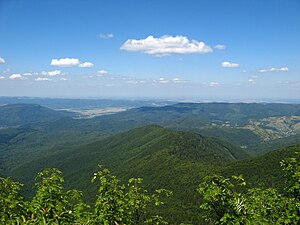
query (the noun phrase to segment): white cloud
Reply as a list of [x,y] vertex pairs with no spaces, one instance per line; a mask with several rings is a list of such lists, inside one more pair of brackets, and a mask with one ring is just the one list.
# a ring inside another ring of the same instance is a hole
[[52,66],[67,67],[71,67],[79,65],[80,62],[79,59],[73,58],[62,58],[60,59],[53,59],[51,60],[51,64]]
[[206,84],[206,85],[210,87],[215,87],[220,86],[220,83],[218,82],[212,81]]
[[99,34],[99,38],[104,39],[110,39],[114,37],[115,36],[111,33],[105,34],[100,33],[102,34]]
[[218,44],[213,47],[216,49],[221,50],[225,50],[226,48],[226,46],[224,45]]
[[100,70],[96,72],[100,75],[107,75],[108,73],[108,71],[104,70]]
[[32,73],[26,72],[27,73],[23,73],[23,76],[32,76]]
[[5,60],[4,59],[0,57],[0,65],[3,64],[5,64]]
[[240,65],[239,64],[226,61],[224,62],[222,62],[222,67],[229,68],[238,68]]
[[256,80],[254,79],[250,79],[252,78],[248,79],[248,82],[251,84],[256,84]]
[[51,79],[43,77],[44,78],[41,77],[39,77],[34,80],[36,81],[51,81]]
[[126,82],[129,84],[143,84],[146,82],[143,80],[130,80]]
[[94,66],[94,64],[90,62],[84,62],[78,65],[78,66],[82,68],[89,68]]
[[13,74],[9,76],[9,79],[27,79],[24,77],[20,74]]
[[174,83],[186,83],[187,81],[180,78],[173,78],[172,81]]
[[289,70],[288,67],[283,67],[277,68],[274,67],[270,68],[256,70],[261,73],[268,72],[285,72]]
[[59,80],[63,81],[67,81],[69,79],[65,78],[62,78]]
[[4,76],[0,76],[0,80],[2,80],[6,78]]
[[170,36],[166,35],[161,37],[157,38],[151,36],[146,37],[148,38],[138,40],[134,39],[129,39],[121,46],[121,50],[129,51],[133,51],[140,52],[152,55],[161,56],[176,54],[205,53],[209,53],[213,51],[211,47],[204,44],[204,42],[199,42],[195,40],[190,40],[184,36]]
[[158,82],[161,83],[170,83],[170,81],[164,78],[159,78]]
[[53,71],[43,71],[42,70],[41,75],[48,76],[55,76],[62,75],[61,71],[59,70],[55,70]]

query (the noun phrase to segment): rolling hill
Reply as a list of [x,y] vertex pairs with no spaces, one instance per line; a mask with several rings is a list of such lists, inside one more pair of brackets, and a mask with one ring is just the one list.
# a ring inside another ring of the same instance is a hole
[[[124,112],[96,117],[89,119],[81,119],[63,118],[53,121],[33,124],[27,127],[40,130],[49,131],[96,131],[105,134],[114,134],[130,130],[131,129],[147,125],[156,124],[171,129],[196,132],[205,136],[216,137],[232,143],[246,149],[250,153],[254,155],[262,153],[257,146],[266,142],[299,134],[300,120],[298,120],[300,109],[300,104],[264,104],[252,103],[248,104],[244,103],[178,103],[178,104],[159,107],[143,107],[131,109]],[[280,131],[283,126],[285,128],[284,132]]]
[[[84,190],[88,193],[87,198],[91,202],[96,188],[91,186],[90,181],[91,174],[96,170],[98,164],[102,164],[109,168],[124,180],[133,177],[143,177],[146,185],[151,190],[158,188],[166,188],[174,191],[174,201],[171,202],[171,207],[174,211],[171,216],[183,217],[186,213],[191,214],[192,220],[197,220],[197,216],[198,208],[193,206],[194,199],[197,199],[197,195],[194,191],[200,179],[198,178],[216,170],[216,165],[220,165],[240,159],[248,156],[240,149],[228,143],[211,138],[207,138],[195,133],[173,131],[157,126],[147,126],[139,128],[85,145],[69,150],[44,157],[20,165],[14,168],[10,171],[10,175],[15,178],[26,184],[29,191],[32,184],[27,181],[33,181],[36,173],[46,167],[56,167],[64,171],[68,187],[75,187]],[[183,206],[190,208],[189,212],[182,208]],[[188,188],[182,191],[182,187]]]
[[61,118],[74,116],[74,113],[53,110],[39,105],[33,104],[9,104],[11,105],[6,105],[0,106],[0,127],[14,126],[18,126],[28,124],[37,123],[56,120]]
[[282,180],[282,174],[279,163],[283,158],[292,156],[294,152],[300,150],[300,145],[295,146],[269,153],[260,157],[243,159],[248,156],[243,150],[233,145],[217,139],[204,137],[198,134],[190,132],[175,131],[152,125],[135,129],[109,137],[97,139],[86,140],[91,142],[87,144],[74,143],[68,147],[55,149],[58,145],[53,145],[47,151],[47,145],[40,149],[43,154],[37,154],[38,148],[33,151],[27,153],[28,158],[24,162],[20,161],[6,171],[7,175],[25,184],[24,192],[31,193],[35,174],[47,167],[56,167],[63,171],[66,179],[66,187],[84,190],[86,199],[91,202],[95,199],[96,187],[90,183],[90,179],[98,164],[104,165],[124,181],[132,177],[143,177],[145,185],[150,191],[159,188],[165,188],[173,191],[174,195],[168,204],[167,210],[160,212],[172,223],[182,222],[196,224],[201,223],[200,216],[201,212],[198,205],[201,200],[195,190],[205,175],[220,174],[227,176],[243,174],[248,182],[249,186],[280,187]]

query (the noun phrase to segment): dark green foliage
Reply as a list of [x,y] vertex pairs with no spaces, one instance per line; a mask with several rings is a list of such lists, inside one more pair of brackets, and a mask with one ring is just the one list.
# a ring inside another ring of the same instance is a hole
[[199,206],[206,211],[205,219],[210,223],[217,224],[299,224],[300,220],[300,212],[299,189],[300,181],[299,177],[300,171],[300,164],[296,158],[290,158],[281,162],[281,164],[288,179],[285,184],[286,186],[286,195],[282,194],[277,190],[273,188],[262,189],[256,188],[248,189],[247,192],[240,192],[238,187],[247,185],[242,176],[233,176],[234,180],[237,181],[235,185],[232,181],[221,176],[210,176],[205,178],[202,182],[198,190],[198,191],[203,197],[204,202]]
[[[85,190],[87,200],[92,203],[95,199],[94,196],[97,191],[94,187],[90,185],[88,176],[97,168],[97,164],[100,162],[110,168],[114,174],[118,175],[123,182],[133,177],[144,177],[144,183],[149,190],[153,191],[158,188],[172,189],[175,195],[170,202],[171,207],[167,210],[163,210],[162,215],[172,222],[177,221],[183,221],[183,217],[188,222],[199,223],[197,214],[199,210],[195,203],[199,200],[194,190],[197,186],[199,177],[204,176],[215,171],[219,165],[236,160],[234,156],[232,156],[237,149],[229,147],[222,142],[193,133],[172,131],[158,126],[147,126],[82,146],[69,151],[65,151],[39,158],[30,162],[23,164],[11,171],[10,175],[26,185],[28,191],[32,185],[31,181],[36,173],[46,167],[54,167],[59,168],[64,171],[66,179],[66,187]],[[213,165],[214,162],[219,162],[218,166]],[[181,187],[185,187],[183,191]]]
[[142,178],[131,178],[128,182],[127,187],[118,180],[115,176],[111,175],[110,171],[105,168],[94,174],[92,181],[99,180],[100,186],[99,186],[93,219],[97,223],[107,225],[119,224],[134,225],[149,223],[155,220],[157,224],[168,224],[159,216],[154,216],[147,219],[146,218],[148,206],[151,201],[156,207],[165,203],[160,200],[160,196],[163,194],[170,196],[172,192],[162,189],[156,190],[154,194],[150,195],[146,190],[142,188]]
[[[272,152],[260,157],[256,158],[237,161],[232,157],[238,150],[221,141],[210,138],[206,138],[190,132],[177,132],[157,126],[147,126],[88,144],[64,151],[57,151],[51,150],[54,154],[39,157],[12,170],[10,175],[26,185],[27,194],[31,189],[32,183],[28,182],[33,180],[34,174],[46,167],[57,167],[64,171],[66,180],[65,187],[84,190],[86,199],[92,204],[95,200],[97,189],[89,184],[89,177],[97,168],[99,161],[111,169],[113,173],[117,175],[123,183],[132,177],[143,177],[145,186],[152,192],[157,188],[165,188],[173,191],[173,197],[169,204],[169,208],[160,210],[161,215],[172,223],[184,222],[186,223],[201,224],[200,211],[196,204],[201,200],[195,191],[200,179],[210,174],[221,174],[227,176],[234,174],[243,174],[247,181],[248,186],[265,188],[276,187],[280,192],[284,189],[283,176],[278,162],[284,158],[291,157],[295,151],[299,151],[300,145]],[[150,212],[156,212],[155,208],[150,208]]]
[[15,126],[28,124],[32,123],[36,123],[56,120],[60,118],[69,117],[70,117],[76,114],[67,112],[60,111],[56,111],[39,105],[29,104],[11,104],[13,105],[8,105],[0,106],[0,127],[3,126]]
[[[82,201],[82,193],[76,190],[65,190],[62,185],[64,181],[59,170],[55,169],[46,169],[38,174],[36,186],[37,192],[31,201],[24,201],[19,193],[21,185],[8,178],[0,178],[0,224],[26,224],[30,225],[41,224],[89,224],[118,225],[168,224],[161,216],[152,214],[149,206],[158,207],[163,204],[162,195],[169,197],[172,193],[164,189],[156,190],[151,194],[142,187],[142,179],[130,178],[127,184],[122,184],[108,169],[100,167],[100,171],[93,174],[92,181],[99,181],[97,198],[92,211],[88,210],[89,206]],[[233,180],[216,175],[204,177],[198,190],[202,197],[200,208],[205,211],[204,218],[208,224],[298,224],[300,220],[300,208],[299,193],[300,181],[299,177],[300,171],[300,162],[295,158],[290,158],[280,162],[287,178],[285,192],[284,194],[273,188],[262,189],[258,188],[252,188],[244,192],[239,191],[247,185],[242,176],[233,176]]]
[[71,224],[80,219],[83,218],[83,211],[86,206],[81,199],[82,193],[76,190],[64,191],[62,184],[64,181],[60,171],[56,169],[46,169],[39,173],[37,177],[38,181],[36,184],[37,191],[29,206],[31,215],[29,220],[33,223],[40,224],[46,223],[55,224]]
[[299,155],[295,155],[294,153],[300,150],[300,145],[296,145],[277,150],[270,152],[258,157],[255,157],[243,160],[230,163],[225,166],[220,170],[220,174],[226,177],[233,175],[243,174],[243,176],[247,181],[247,185],[250,187],[255,187],[266,188],[270,187],[278,189],[281,192],[283,192],[285,187],[285,183],[281,181],[284,180],[284,174],[282,173],[282,169],[279,162],[283,159],[288,158],[296,157],[299,161],[300,159]]
[[261,155],[268,152],[279,149],[289,146],[295,145],[300,143],[300,135],[295,135],[287,137],[286,137],[268,141],[260,142],[255,144],[255,142],[249,145],[249,148],[247,152],[248,152],[253,155]]
[[95,225],[99,224],[108,225],[122,224],[131,225],[154,224],[168,224],[158,215],[152,215],[147,212],[150,202],[156,207],[164,203],[160,199],[163,194],[170,196],[171,192],[162,189],[156,190],[154,194],[150,195],[146,190],[142,188],[142,179],[130,179],[127,186],[120,184],[118,179],[110,173],[109,169],[103,168],[98,172],[94,174],[93,181],[99,179],[99,186],[97,198],[93,212],[87,209],[90,207],[82,201],[82,193],[76,190],[71,190],[65,191],[62,184],[64,181],[60,171],[56,169],[46,169],[38,174],[37,178],[38,182],[36,184],[37,192],[31,201],[24,201],[19,193],[21,185],[8,178],[0,178],[0,224],[26,224],[30,225],[45,224],[59,224],[63,225],[72,224],[88,224]]
[[24,215],[26,212],[26,208],[27,204],[19,193],[20,189],[22,185],[19,183],[15,182],[9,178],[4,178],[0,177],[0,223],[3,224],[11,224],[18,223],[16,222],[22,219],[18,216],[20,215]]

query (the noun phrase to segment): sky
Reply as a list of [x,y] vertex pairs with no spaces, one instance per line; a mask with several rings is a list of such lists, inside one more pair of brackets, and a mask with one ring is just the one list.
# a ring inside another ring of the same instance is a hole
[[73,98],[143,98],[213,100],[260,100],[271,99],[276,100],[300,99],[300,0],[292,0],[149,0],[46,0],[0,0],[0,96],[62,97]]

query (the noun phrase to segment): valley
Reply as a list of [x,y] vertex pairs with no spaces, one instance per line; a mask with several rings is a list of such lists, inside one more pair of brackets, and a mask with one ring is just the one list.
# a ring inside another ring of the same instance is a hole
[[79,118],[74,119],[74,112],[70,113],[30,104],[5,105],[0,107],[1,120],[0,141],[0,175],[11,177],[24,184],[23,191],[27,197],[33,196],[34,175],[46,168],[58,168],[63,171],[66,181],[66,187],[79,189],[84,191],[84,199],[88,202],[94,202],[96,194],[96,187],[90,184],[90,178],[97,169],[98,164],[104,165],[124,181],[134,177],[143,177],[145,186],[151,191],[161,187],[173,191],[173,196],[168,205],[169,210],[159,210],[165,219],[175,224],[179,221],[194,224],[200,224],[202,212],[198,205],[201,200],[195,190],[205,176],[216,174],[227,176],[243,174],[248,181],[249,187],[275,187],[283,191],[282,181],[283,177],[279,163],[282,159],[293,156],[295,152],[300,150],[299,117],[300,105],[270,104],[210,103],[180,103],[175,105],[134,108],[112,114]]

